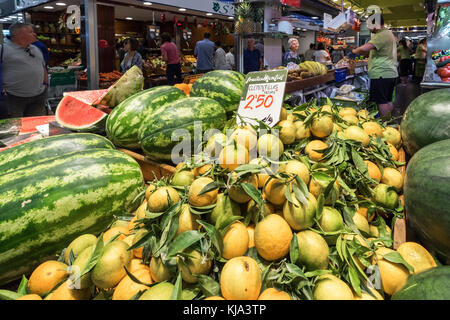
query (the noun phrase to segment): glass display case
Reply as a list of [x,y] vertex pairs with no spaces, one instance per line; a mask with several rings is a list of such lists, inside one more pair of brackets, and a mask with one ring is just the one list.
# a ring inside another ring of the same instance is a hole
[[450,87],[450,0],[439,0],[437,3],[437,7],[433,19],[428,20],[429,26],[428,30],[430,31],[427,38],[427,58],[425,71],[421,85],[425,88],[429,88]]

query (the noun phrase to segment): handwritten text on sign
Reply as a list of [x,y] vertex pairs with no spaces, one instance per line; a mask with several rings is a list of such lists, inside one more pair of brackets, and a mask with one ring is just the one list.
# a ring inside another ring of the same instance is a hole
[[247,74],[238,111],[237,124],[240,125],[242,121],[251,124],[257,125],[255,119],[263,122],[270,127],[274,126],[279,122],[281,109],[284,99],[285,86],[288,72],[286,68],[281,70],[277,70],[258,72],[252,72]]

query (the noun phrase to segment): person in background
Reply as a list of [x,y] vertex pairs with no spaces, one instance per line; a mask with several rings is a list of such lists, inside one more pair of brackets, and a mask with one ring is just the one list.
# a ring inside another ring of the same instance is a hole
[[46,45],[42,42],[38,40],[34,42],[31,44],[39,48],[43,56],[44,60],[46,64],[46,68],[48,69],[49,55],[49,51]]
[[260,40],[255,43],[255,49],[259,51],[260,53],[261,58],[264,60],[264,45],[262,40]]
[[244,51],[244,73],[246,74],[249,72],[257,71],[261,71],[263,66],[261,65],[263,64],[262,59],[258,50],[256,50],[254,46],[255,45],[255,41],[253,38],[249,38],[247,43],[248,45],[246,49]]
[[319,44],[318,42],[317,50],[314,54],[314,60],[325,65],[329,64],[331,62],[331,58],[329,54],[325,49],[325,47],[323,43],[321,41]]
[[406,39],[402,39],[399,41],[399,45],[397,49],[398,57],[400,62],[399,67],[399,73],[402,85],[406,85],[407,84],[408,76],[413,73],[412,72],[412,61],[410,56],[410,52]]
[[229,66],[229,70],[235,70],[235,62],[234,51],[234,47],[231,47],[226,55],[226,63],[228,68]]
[[171,41],[171,37],[169,33],[165,32],[161,34],[162,45],[161,46],[161,52],[163,60],[166,62],[166,75],[169,85],[173,85],[177,83],[182,83],[181,66],[180,59],[178,49],[175,44]]
[[397,43],[395,37],[392,32],[384,27],[384,19],[381,14],[380,20],[381,24],[370,30],[373,35],[370,41],[363,45],[353,50],[353,54],[369,54],[368,69],[368,73],[370,80],[370,100],[377,103],[382,117],[389,117],[394,108],[392,100],[394,90],[398,76],[397,67]]
[[427,55],[427,49],[426,38],[424,38],[419,41],[415,53],[415,70],[414,75],[417,80],[420,81],[423,77],[425,70],[427,59],[426,61]]
[[25,23],[14,23],[9,28],[11,40],[4,43],[1,48],[3,52],[2,62],[3,89],[6,94],[6,101],[8,108],[8,114],[11,118],[46,115],[46,110],[45,106],[47,99],[48,75],[46,65],[41,50],[32,44],[37,41],[36,34],[33,29],[33,25]]
[[282,58],[282,62],[283,66],[287,66],[288,62],[298,63],[298,58],[299,60],[298,53],[299,41],[295,38],[290,38],[288,41],[289,50],[285,51]]
[[124,49],[126,52],[123,59],[121,63],[121,69],[123,74],[133,66],[135,65],[141,69],[142,69],[142,58],[141,53],[137,52],[138,46],[138,41],[133,38],[129,38],[124,41]]
[[343,49],[340,45],[337,49],[333,51],[331,57],[332,55],[332,60],[333,64],[337,63],[338,62],[345,57]]
[[308,50],[307,49],[304,55],[305,61],[312,61],[314,60],[315,44],[313,43],[311,43]]
[[227,64],[226,63],[226,53],[224,49],[222,48],[221,43],[220,41],[216,41],[215,44],[216,49],[214,57],[214,69],[217,70],[227,70],[228,68]]
[[213,42],[209,40],[210,36],[210,33],[206,32],[203,40],[197,42],[194,50],[194,54],[197,59],[197,72],[198,74],[202,73],[206,73],[213,70],[213,59],[215,47]]

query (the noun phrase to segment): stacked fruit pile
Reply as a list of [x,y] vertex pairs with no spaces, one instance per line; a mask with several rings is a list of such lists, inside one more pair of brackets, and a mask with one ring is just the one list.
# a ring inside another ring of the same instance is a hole
[[[70,242],[59,244],[66,247],[57,259],[44,262],[35,269],[28,280],[24,278],[18,292],[0,292],[2,296],[11,299],[138,299],[142,300],[165,299],[344,299],[423,298],[411,292],[439,276],[448,284],[448,267],[438,267],[430,253],[418,243],[406,242],[393,250],[392,227],[397,219],[403,217],[402,199],[404,160],[402,156],[400,132],[395,128],[384,125],[365,110],[338,107],[330,104],[318,106],[313,101],[290,110],[282,109],[281,120],[273,130],[260,123],[260,128],[268,131],[258,137],[258,127],[233,127],[229,133],[219,132],[211,136],[200,153],[179,164],[173,176],[150,182],[140,196],[140,206],[132,215],[119,217],[99,236],[90,231],[82,232]],[[156,119],[168,113],[169,118],[176,116],[165,109]],[[174,102],[185,106],[185,97]]]

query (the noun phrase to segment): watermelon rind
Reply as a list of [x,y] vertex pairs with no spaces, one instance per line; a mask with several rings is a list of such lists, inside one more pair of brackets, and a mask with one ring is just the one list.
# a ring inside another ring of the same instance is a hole
[[138,137],[139,128],[144,118],[149,114],[153,114],[159,107],[176,100],[187,97],[183,91],[172,86],[158,86],[138,93],[128,98],[117,106],[108,116],[106,123],[106,133],[108,137],[117,147],[121,147],[129,149],[140,149],[140,144]]
[[191,97],[204,97],[211,98],[219,102],[228,114],[238,110],[239,105],[245,78],[240,73],[229,70],[216,70],[207,73],[195,81],[191,89],[190,94]]
[[443,140],[450,139],[450,88],[446,89],[439,89],[430,91],[423,94],[413,100],[404,113],[400,128],[403,143],[408,154],[412,155],[421,148],[432,143]]
[[133,66],[115,83],[110,87],[109,86],[108,91],[101,101],[98,103],[109,107],[114,108],[129,97],[143,90],[144,84],[144,77],[141,69],[137,66]]
[[[194,141],[202,141],[204,132],[209,129],[215,129],[222,130],[226,121],[226,113],[223,107],[216,101],[210,98],[196,97],[194,98],[190,97],[177,100],[161,107],[154,113],[146,117],[142,123],[139,132],[139,139],[141,143],[141,147],[145,155],[152,159],[172,161],[172,151],[175,146],[181,142],[176,139],[183,140],[179,137],[172,137],[175,131],[189,134],[191,141],[191,147],[193,147]],[[201,124],[201,132],[194,131],[196,123]]]
[[414,154],[408,163],[406,171],[406,178],[404,184],[404,188],[405,210],[407,214],[407,222],[416,236],[427,246],[433,249],[438,256],[450,261],[450,238],[449,234],[450,226],[450,139],[439,141],[424,147]]
[[409,277],[405,285],[397,292],[392,296],[392,300],[450,300],[450,266],[440,266],[425,271],[418,274],[414,274]]
[[43,161],[47,161],[51,158],[65,154],[82,150],[100,148],[111,149],[115,149],[114,145],[106,138],[97,134],[85,133],[72,133],[48,137],[24,143],[0,152],[0,175],[26,167],[34,165],[38,162]]
[[143,191],[145,186],[140,166],[134,159],[121,151],[104,149],[91,149],[67,154],[0,176],[0,285],[16,279],[30,272],[39,264],[48,259],[56,259],[56,255],[78,236],[88,233],[97,234],[104,231],[116,216],[133,212],[139,204],[134,199]]

